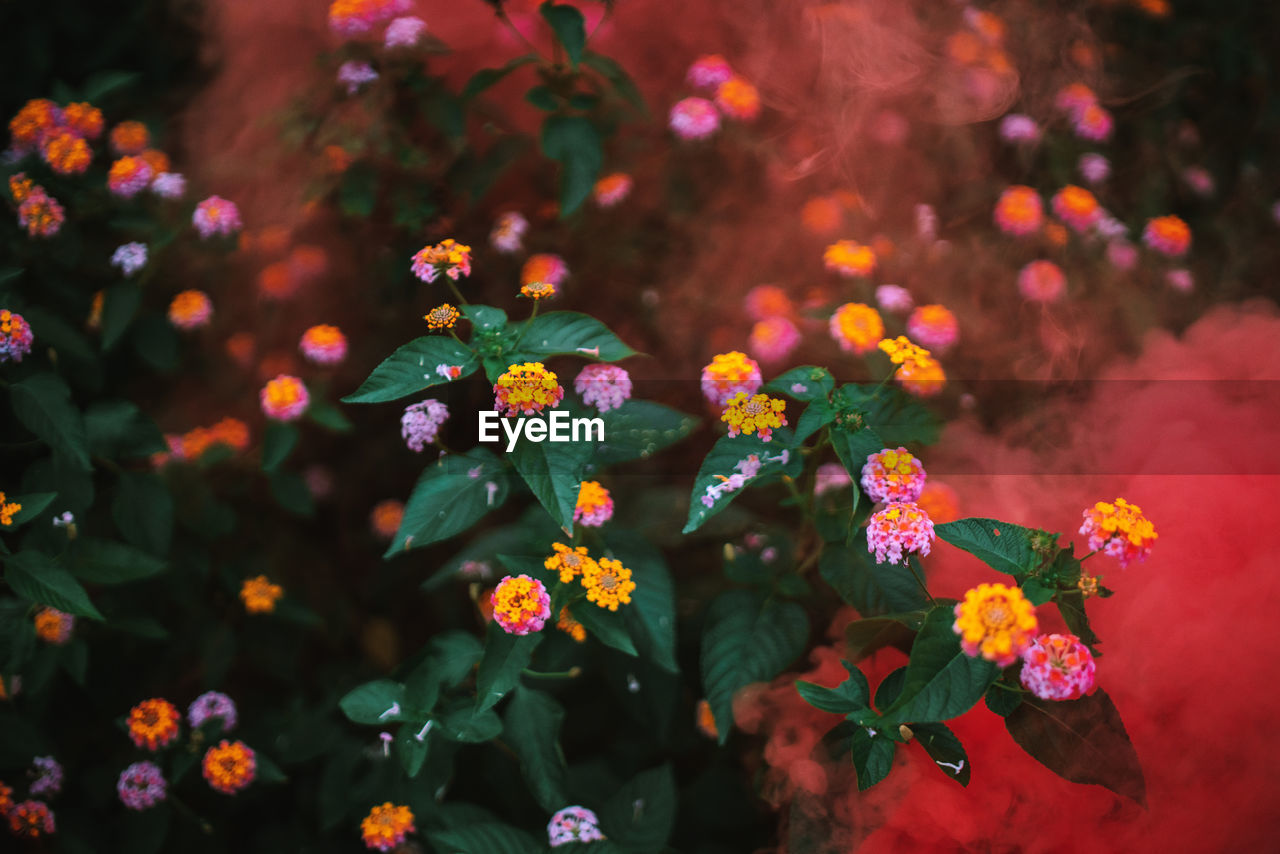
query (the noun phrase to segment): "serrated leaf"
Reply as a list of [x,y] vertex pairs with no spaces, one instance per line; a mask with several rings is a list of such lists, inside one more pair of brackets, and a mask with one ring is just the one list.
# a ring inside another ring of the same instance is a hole
[[[581,623],[589,634],[606,645],[632,656],[637,656],[638,652],[626,628],[623,613],[608,611],[585,599],[579,599],[570,606],[570,612],[577,621]],[[619,608],[629,608],[627,604]]]
[[68,558],[69,569],[77,578],[90,583],[109,585],[127,583],[155,576],[167,570],[167,563],[163,560],[127,544],[112,540],[81,536],[71,543]]
[[604,440],[598,444],[593,460],[596,465],[605,466],[637,459],[646,459],[658,451],[687,437],[698,424],[698,419],[661,404],[643,400],[627,400],[621,407],[598,415],[604,422]]
[[882,680],[875,693],[875,705],[878,710],[885,710],[892,706],[901,695],[905,682],[907,667],[903,666],[892,671]]
[[119,484],[112,505],[112,517],[122,536],[130,543],[146,550],[155,555],[167,554],[172,537],[174,513],[173,499],[165,482],[158,475],[147,473],[124,472],[120,476]]
[[[787,427],[774,431],[772,440],[767,443],[760,441],[758,437],[742,435],[734,437],[722,436],[703,460],[693,486],[688,519],[681,533],[687,534],[696,530],[713,516],[721,512],[748,486],[759,479],[783,473],[795,477],[802,469],[803,463],[799,455],[793,452],[793,436]],[[741,472],[736,466],[754,454],[761,463],[758,474],[744,483],[743,488],[730,491],[713,500],[709,508],[703,501],[704,497],[712,499],[707,492],[708,488],[722,484],[729,478]],[[781,459],[783,451],[789,452],[786,464]]]
[[549,0],[539,6],[539,12],[555,34],[557,39],[564,48],[572,66],[576,68],[581,61],[586,42],[585,23],[583,15],[576,7],[565,4],[554,3]]
[[57,492],[42,492],[17,495],[8,495],[4,503],[16,503],[22,508],[11,516],[9,525],[4,530],[11,530],[30,521],[38,516],[53,503],[57,496]]
[[405,707],[405,690],[403,684],[387,679],[380,679],[363,684],[349,691],[339,702],[339,706],[348,719],[356,723],[375,725],[406,720]]
[[1015,742],[1034,758],[1055,773],[1072,782],[1099,785],[1146,806],[1145,778],[1139,760],[1116,707],[1104,690],[1098,688],[1093,694],[1076,700],[1056,702],[1025,695],[1022,703],[1005,718],[1005,724]]
[[1019,577],[1032,569],[1038,564],[1038,559],[1031,545],[1031,530],[1023,526],[985,518],[966,518],[934,526],[938,537],[955,546],[974,555],[997,571]]
[[677,802],[677,794],[674,776],[669,764],[640,773],[629,781],[609,799],[600,811],[601,829],[606,837],[634,854],[657,854],[664,851],[674,825]]
[[477,710],[483,711],[492,707],[519,684],[522,672],[528,665],[534,651],[544,636],[540,632],[522,636],[507,633],[496,622],[490,623],[486,637],[485,649],[477,674]]
[[865,791],[886,777],[892,767],[895,751],[895,742],[883,734],[872,735],[865,727],[859,727],[853,732],[851,749],[853,762],[857,777],[859,791]]
[[630,634],[640,655],[651,660],[659,667],[671,673],[678,673],[679,669],[675,654],[676,640],[676,624],[673,580],[663,555],[644,537],[636,533],[611,527],[604,535],[605,543],[611,555],[632,571],[632,579],[636,584],[636,590],[631,594],[632,602],[624,608],[624,617]]
[[526,437],[519,439],[508,457],[531,491],[559,526],[572,533],[574,512],[585,467],[593,449],[592,444],[585,442],[533,442]]
[[82,470],[89,471],[90,465],[87,438],[81,413],[71,401],[71,390],[61,378],[51,373],[38,373],[10,385],[11,406],[18,420],[45,443],[77,464]]
[[924,620],[925,612],[921,610],[861,619],[850,623],[846,630],[845,642],[851,661],[857,662],[883,648],[894,647],[907,652]]
[[953,631],[954,613],[948,606],[938,606],[929,611],[912,647],[901,696],[883,714],[885,722],[893,724],[941,721],[959,716],[978,702],[989,686],[1000,675],[1000,669],[984,659],[967,655],[960,647],[958,635]]
[[485,822],[428,833],[428,838],[437,851],[446,851],[452,854],[542,854],[545,846],[527,833],[505,824]]
[[74,615],[103,620],[103,616],[92,603],[83,587],[68,571],[55,564],[46,556],[38,552],[24,551],[4,558],[5,570],[5,580],[16,593],[29,601],[49,606]]
[[567,805],[567,770],[564,757],[559,744],[560,733],[565,713],[561,705],[545,693],[522,688],[515,691],[505,714],[505,730],[509,737],[509,741],[520,760],[523,773],[534,798],[543,809],[551,813]]
[[1024,694],[1003,685],[1005,684],[999,681],[992,684],[988,689],[984,697],[985,702],[989,710],[1002,717],[1006,717],[1011,713],[1021,704]]
[[434,337],[422,337],[402,346],[376,367],[356,391],[342,398],[343,403],[374,403],[392,401],[453,380],[436,373],[437,365],[461,366],[462,371],[459,378],[467,376],[480,367],[475,354],[467,347],[451,337],[438,336]]
[[763,390],[769,393],[786,395],[801,402],[826,401],[835,387],[834,378],[826,368],[806,365],[790,369],[767,384]]
[[868,616],[924,610],[928,604],[918,583],[907,566],[889,563],[876,563],[873,556],[866,551],[864,535],[859,533],[850,547],[839,543],[830,543],[825,546],[819,561],[819,571],[823,579],[834,588],[843,601],[851,605],[861,614]]
[[576,312],[558,311],[539,315],[526,322],[520,327],[518,348],[520,352],[540,359],[555,355],[574,355],[606,362],[613,362],[638,354],[634,350],[621,341],[605,324],[588,315]]
[[719,742],[724,744],[732,725],[732,698],[739,689],[751,683],[767,681],[775,677],[802,652],[808,639],[809,625],[804,609],[795,603],[766,600],[752,592],[738,590],[721,594],[713,602],[709,610],[701,644],[701,667],[703,686],[719,732]]
[[1033,606],[1038,606],[1051,600],[1056,592],[1055,588],[1046,585],[1036,578],[1032,577],[1027,579],[1022,583],[1021,588],[1023,593]]
[[504,728],[503,723],[495,711],[491,709],[478,709],[468,700],[459,700],[445,709],[438,719],[441,735],[451,740],[463,743],[484,743],[502,734]]
[[589,119],[578,116],[551,115],[544,122],[541,135],[542,150],[547,157],[561,163],[560,216],[566,217],[578,209],[591,193],[603,162],[603,145],[599,134]]
[[870,693],[866,678],[857,667],[845,662],[846,668],[851,675],[834,689],[804,681],[797,681],[796,686],[799,693],[807,703],[821,710],[844,715],[868,706],[870,702]]
[[403,551],[447,539],[466,530],[486,514],[502,505],[508,494],[508,476],[501,461],[491,452],[483,448],[476,448],[464,453],[447,455],[426,467],[414,487],[406,504],[400,527],[383,557],[389,558]]
[[917,399],[897,387],[848,384],[837,390],[832,399],[833,403],[843,411],[858,412],[863,415],[866,427],[875,432],[885,443],[884,447],[894,447],[913,443],[932,444],[938,440],[942,422]]
[[940,770],[963,786],[967,786],[972,775],[967,755],[961,742],[945,724],[939,722],[914,724],[911,728],[916,741],[922,746]]

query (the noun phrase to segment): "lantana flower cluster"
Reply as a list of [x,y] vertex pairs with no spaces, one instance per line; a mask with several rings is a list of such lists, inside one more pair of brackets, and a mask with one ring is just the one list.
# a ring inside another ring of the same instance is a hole
[[673,105],[669,115],[668,124],[672,131],[682,140],[697,140],[711,136],[719,129],[722,117],[738,121],[753,121],[761,113],[761,99],[757,87],[735,72],[725,58],[717,54],[699,57],[688,69],[685,81],[704,94],[684,98]]
[[743,392],[739,392],[727,403],[720,420],[728,424],[728,436],[733,437],[740,435],[756,435],[764,442],[772,441],[772,431],[788,424],[785,414],[785,400],[770,397],[764,394],[756,394],[749,396]]
[[499,378],[493,387],[495,398],[494,409],[508,418],[519,414],[532,415],[540,412],[545,408],[555,408],[563,400],[564,392],[555,373],[550,371],[540,362],[531,362],[518,365],[512,364]]

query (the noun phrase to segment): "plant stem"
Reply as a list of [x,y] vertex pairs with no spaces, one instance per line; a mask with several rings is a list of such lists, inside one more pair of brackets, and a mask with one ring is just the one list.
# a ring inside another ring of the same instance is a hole
[[921,575],[917,570],[911,557],[907,555],[906,562],[907,566],[911,572],[917,583],[922,591],[928,599],[930,603],[936,605],[936,601],[928,589]]

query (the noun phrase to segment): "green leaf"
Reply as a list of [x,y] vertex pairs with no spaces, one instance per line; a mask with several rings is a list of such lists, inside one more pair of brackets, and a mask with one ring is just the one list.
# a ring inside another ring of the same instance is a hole
[[560,216],[566,217],[578,209],[591,193],[603,162],[603,146],[598,132],[587,118],[576,116],[553,115],[547,118],[542,126],[541,142],[543,154],[561,164]]
[[405,709],[405,688],[400,683],[387,679],[380,679],[360,685],[346,694],[339,702],[339,706],[348,719],[356,723],[374,725],[406,720]]
[[315,503],[313,494],[302,476],[294,472],[276,471],[270,474],[269,480],[271,495],[281,507],[289,512],[302,517],[311,517],[315,512]]
[[434,337],[422,337],[402,346],[375,368],[371,374],[355,392],[341,399],[345,403],[376,403],[396,400],[434,386],[453,381],[435,372],[438,365],[462,366],[460,378],[467,376],[479,367],[475,353],[452,337],[438,336]]
[[839,543],[827,543],[819,559],[819,571],[823,579],[834,588],[839,596],[863,615],[877,616],[882,614],[925,610],[927,602],[910,569],[904,565],[875,562],[874,557],[867,552],[863,535],[859,534],[850,547]]
[[676,657],[676,623],[673,579],[663,555],[643,535],[613,527],[606,529],[604,537],[609,553],[631,571],[637,589],[631,594],[632,602],[623,608],[625,620],[631,637],[639,654],[670,673],[679,673]]
[[901,696],[883,715],[886,722],[893,724],[941,721],[959,716],[978,702],[991,684],[1000,674],[1000,669],[984,658],[967,656],[961,648],[958,635],[953,631],[954,615],[951,607],[937,606],[929,612],[913,644]]
[[[703,502],[704,497],[710,498],[707,488],[721,485],[724,480],[738,473],[737,465],[753,454],[761,461],[759,474],[745,483],[744,488],[759,479],[784,472],[794,477],[802,468],[802,460],[792,449],[792,434],[785,427],[775,431],[771,442],[765,443],[756,436],[739,435],[735,437],[721,436],[704,459],[693,485],[688,520],[681,533],[687,534],[696,530],[712,517],[725,509],[744,490],[736,489],[723,494],[708,507]],[[783,451],[788,451],[789,458],[786,464],[780,459]]]
[[846,661],[844,664],[851,675],[834,689],[804,681],[797,681],[796,686],[799,693],[806,702],[818,709],[843,715],[868,706],[870,702],[870,692],[866,678],[858,668]]
[[57,492],[41,492],[7,496],[6,503],[12,502],[20,505],[21,509],[12,515],[7,531],[22,525],[38,516],[55,500]]
[[536,85],[525,93],[525,100],[536,108],[551,112],[556,111],[560,106],[560,101],[546,85]]
[[527,833],[502,823],[486,822],[426,833],[436,851],[446,851],[450,854],[542,854],[545,846]]
[[112,540],[80,536],[71,543],[69,551],[69,568],[75,576],[85,582],[107,585],[127,583],[152,577],[166,571],[167,565],[165,561],[132,546]]
[[528,665],[534,651],[544,636],[540,632],[522,636],[507,633],[495,621],[489,624],[485,645],[485,650],[476,676],[477,710],[481,711],[491,708],[510,691],[519,684],[522,672]]
[[596,465],[605,466],[637,459],[647,459],[658,451],[687,437],[698,424],[698,419],[661,404],[643,400],[627,400],[617,409],[599,414],[604,422],[604,441],[599,444],[593,459]]
[[882,439],[870,427],[852,431],[836,427],[830,431],[831,441],[838,458],[852,479],[855,485],[860,483],[862,468],[866,465],[868,456],[881,451],[886,447]]
[[850,623],[846,630],[846,646],[851,660],[857,662],[883,648],[894,647],[907,652],[924,620],[925,611],[916,611],[861,619]]
[[647,114],[647,108],[642,94],[632,78],[616,61],[609,57],[589,51],[585,51],[583,57],[583,63],[598,73],[612,84],[616,92],[642,114]]
[[724,593],[717,597],[710,606],[701,644],[701,666],[703,686],[720,734],[719,740],[722,745],[727,738],[732,724],[732,698],[737,691],[750,683],[767,681],[775,677],[803,651],[809,635],[809,622],[804,609],[795,603],[764,599],[753,592],[738,590]]
[[1022,703],[1005,718],[1006,726],[1014,740],[1030,755],[1058,775],[1072,782],[1099,785],[1146,806],[1145,778],[1139,760],[1116,707],[1104,690],[1098,688],[1092,695],[1071,701],[1053,702],[1026,695]]
[[966,787],[969,783],[971,771],[967,755],[961,742],[945,724],[939,722],[914,724],[911,728],[916,740],[925,750],[937,766],[948,776]]
[[553,3],[549,0],[539,7],[540,14],[548,23],[566,52],[572,67],[576,68],[582,59],[586,41],[585,22],[582,14],[575,6]]
[[485,448],[475,448],[465,453],[448,455],[427,466],[417,482],[406,504],[400,528],[384,556],[389,558],[403,551],[447,539],[464,531],[490,511],[501,506],[508,494],[508,475],[499,459]]
[[372,215],[377,204],[379,187],[379,175],[373,166],[366,162],[358,162],[351,165],[343,174],[338,191],[339,206],[342,213],[348,217],[367,218]]
[[141,301],[141,289],[136,283],[128,282],[109,287],[104,293],[101,326],[101,346],[104,351],[111,350],[127,330],[133,321]]
[[499,308],[485,305],[471,304],[461,307],[461,314],[472,323],[473,331],[482,335],[490,336],[504,332],[508,324],[508,317],[505,311]]
[[[623,613],[608,611],[585,599],[579,599],[570,605],[570,612],[584,627],[590,635],[595,637],[604,644],[632,656],[637,656],[638,652],[627,631]],[[619,608],[630,608],[627,604]]]
[[514,58],[499,68],[482,69],[472,76],[464,86],[461,94],[462,100],[469,100],[497,83],[519,67],[535,62],[539,58],[535,55],[531,54]]
[[174,513],[173,498],[163,479],[157,475],[149,473],[123,472],[120,476],[118,489],[112,503],[112,517],[122,536],[130,543],[157,555],[163,555],[168,552],[172,536]]
[[1051,600],[1056,592],[1055,588],[1047,586],[1037,578],[1032,577],[1027,579],[1022,583],[1021,588],[1023,593],[1033,606],[1038,606]]
[[540,315],[526,322],[521,329],[519,351],[540,358],[556,355],[575,355],[607,362],[613,362],[636,355],[635,351],[625,344],[603,323],[588,315],[575,312],[558,311]]
[[85,429],[91,453],[108,457],[145,457],[154,453],[168,450],[167,442],[155,423],[130,401],[112,400],[93,404],[87,408],[84,414]]
[[471,675],[476,664],[482,657],[484,648],[481,642],[473,635],[460,631],[449,631],[433,637],[427,647],[427,651],[433,675],[442,685],[455,686]]
[[439,719],[442,735],[450,740],[466,743],[484,743],[502,734],[504,728],[502,720],[492,709],[477,710],[474,704],[466,700],[459,700],[446,709]]
[[103,616],[92,603],[83,587],[69,572],[55,564],[45,555],[32,551],[24,551],[4,558],[5,568],[5,580],[18,595],[30,601],[49,606],[73,615],[103,620]]
[[84,470],[90,470],[88,443],[81,413],[71,401],[71,390],[61,378],[51,373],[37,373],[10,386],[11,402],[14,414],[21,423],[52,448],[64,454]]
[[176,330],[161,315],[147,314],[137,320],[132,338],[135,350],[141,358],[159,373],[171,373],[178,369],[180,362],[179,345],[180,341]]
[[763,390],[768,393],[785,395],[801,402],[826,401],[835,387],[834,379],[827,369],[814,366],[801,366],[789,370],[768,383]]
[[817,400],[805,407],[800,416],[795,429],[796,442],[801,443],[818,431],[832,423],[837,415],[836,410],[824,400]]
[[852,738],[852,757],[858,781],[859,791],[865,791],[886,777],[892,767],[895,751],[895,742],[883,734],[872,735],[865,727],[858,727],[854,732]]
[[588,442],[533,442],[526,437],[519,440],[512,451],[507,455],[530,489],[558,525],[571,534],[573,527],[573,517],[584,469],[593,449]]
[[295,447],[300,437],[300,432],[295,424],[276,421],[271,421],[264,432],[261,468],[267,472],[272,472],[279,468]]
[[1022,526],[985,518],[966,518],[934,526],[938,537],[955,546],[974,555],[997,571],[1019,577],[1034,568],[1039,561],[1031,545],[1031,530]]
[[997,681],[990,686],[985,695],[985,702],[989,710],[1002,717],[1006,717],[1014,711],[1021,704],[1024,694],[1004,685],[1004,683]]
[[123,90],[133,87],[142,78],[142,74],[136,71],[114,70],[105,70],[92,73],[85,81],[81,92],[83,100],[96,104]]
[[1065,623],[1072,633],[1079,637],[1082,642],[1088,646],[1095,657],[1100,657],[1101,653],[1094,648],[1102,641],[1091,628],[1085,608],[1085,600],[1081,590],[1060,591],[1056,603]]
[[875,693],[875,705],[877,709],[884,710],[892,706],[900,696],[905,683],[907,668],[903,666],[892,671],[882,680]]
[[419,739],[421,728],[414,722],[402,725],[398,730],[395,737],[396,754],[406,775],[411,778],[416,778],[420,772],[428,756],[433,733],[429,730]]
[[838,389],[831,401],[843,412],[861,414],[866,426],[882,438],[887,448],[914,443],[933,444],[938,440],[942,422],[917,399],[900,389],[892,386],[863,385],[849,384]]
[[535,799],[545,811],[552,813],[568,804],[566,764],[559,742],[565,711],[558,703],[546,693],[521,688],[515,691],[505,714],[505,728],[509,741],[520,760],[524,776]]
[[307,419],[333,432],[344,433],[349,432],[355,427],[352,423],[338,407],[326,400],[313,395],[306,413]]
[[664,851],[674,825],[677,802],[677,791],[673,773],[669,764],[640,773],[629,781],[609,799],[600,811],[601,829],[606,837],[634,854],[657,854]]

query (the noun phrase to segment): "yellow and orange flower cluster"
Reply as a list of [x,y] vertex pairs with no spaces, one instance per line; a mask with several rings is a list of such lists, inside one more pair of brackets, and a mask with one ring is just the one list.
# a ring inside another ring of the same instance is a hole
[[28,178],[23,171],[9,177],[8,185],[11,196],[18,209],[18,217],[19,225],[27,230],[30,237],[51,237],[59,231],[65,220],[65,211],[57,200],[47,194],[45,189]]
[[1008,587],[1001,583],[984,583],[966,593],[963,601],[956,604],[954,630],[960,637],[961,646],[965,653],[973,657],[980,656],[1002,668],[1012,664],[1033,641],[1038,627],[1034,607],[1018,587]]
[[131,120],[121,122],[114,126],[109,135],[108,143],[112,151],[120,156],[131,156],[140,154],[148,147],[150,140],[148,129],[143,123]]
[[617,560],[608,558],[601,558],[592,565],[584,569],[581,582],[587,593],[587,599],[600,607],[616,612],[620,604],[628,604],[632,601],[630,595],[636,588],[635,582],[631,580],[632,573]]
[[429,329],[436,330],[454,328],[459,317],[459,311],[453,306],[447,302],[430,310],[424,317],[427,322]]
[[92,160],[92,152],[89,141],[100,136],[103,129],[103,117],[101,111],[86,102],[72,103],[60,108],[53,102],[46,99],[35,99],[27,102],[11,120],[9,124],[14,152],[22,154],[38,149],[42,158],[54,172],[63,175],[77,175],[86,171]]
[[361,823],[362,838],[367,847],[372,850],[388,851],[398,847],[403,843],[407,834],[416,830],[414,823],[414,815],[409,807],[386,802],[379,806],[374,806]]
[[581,643],[585,642],[586,636],[586,631],[584,626],[579,622],[573,618],[567,606],[561,608],[557,621],[556,628],[561,631],[569,635],[577,643]]
[[730,399],[720,419],[729,425],[728,434],[731,438],[740,435],[758,435],[763,442],[771,442],[773,430],[788,424],[785,414],[785,400],[770,397],[764,394],[756,394],[749,397],[744,392],[740,392]]
[[273,583],[264,574],[244,580],[239,595],[244,605],[246,612],[253,614],[258,613],[270,613],[275,610],[276,602],[284,595],[284,590],[280,585]]
[[558,573],[562,583],[570,583],[577,577],[587,592],[587,600],[615,612],[619,604],[628,604],[631,600],[630,595],[636,588],[635,582],[631,580],[632,573],[617,560],[606,558],[597,559],[590,557],[585,547],[572,548],[558,542],[553,544],[553,554],[544,561],[545,568]]
[[144,748],[153,752],[167,746],[175,740],[178,734],[181,714],[175,705],[163,698],[153,698],[144,701],[132,708],[127,719],[127,725],[130,737],[136,746]]
[[928,396],[940,392],[946,381],[945,374],[940,364],[928,350],[912,343],[904,335],[893,339],[885,339],[879,342],[879,349],[888,354],[893,364],[897,366],[895,378],[907,391],[919,396]]
[[863,245],[851,240],[841,240],[826,247],[823,258],[825,268],[846,277],[869,276],[875,271],[877,263],[876,254],[870,246]]
[[234,794],[248,786],[256,775],[256,759],[255,752],[241,741],[230,742],[224,739],[219,744],[209,748],[204,757],[202,765],[203,775],[212,788],[225,794]]
[[70,639],[74,626],[75,619],[72,615],[51,607],[45,607],[34,616],[34,625],[37,637],[49,644],[60,646],[66,644]]
[[1092,507],[1084,511],[1084,521],[1079,532],[1088,536],[1088,547],[1094,551],[1101,551],[1117,559],[1122,569],[1135,560],[1144,560],[1149,555],[1158,536],[1151,521],[1144,516],[1141,507],[1131,503],[1122,498],[1117,498],[1114,503],[1099,501]]
[[556,287],[553,283],[546,281],[532,281],[522,285],[520,291],[521,295],[531,299],[538,300],[553,297],[556,293]]
[[13,516],[20,512],[22,508],[21,503],[8,501],[5,493],[0,490],[0,526],[8,527],[12,525]]
[[508,417],[519,414],[530,415],[540,412],[545,408],[556,408],[565,395],[555,373],[550,371],[540,362],[530,362],[519,365],[513,364],[499,378],[493,387],[495,395],[495,410]]
[[847,303],[837,308],[830,319],[829,328],[830,334],[843,351],[861,355],[874,351],[878,343],[884,336],[884,326],[882,318],[876,309],[861,303]]
[[170,448],[169,452],[156,455],[153,461],[156,465],[163,465],[172,460],[195,462],[200,460],[206,452],[217,446],[223,446],[235,452],[242,452],[249,446],[250,434],[247,424],[241,420],[233,417],[226,417],[208,427],[197,427],[183,434],[166,436]]
[[172,299],[168,311],[168,317],[172,325],[185,331],[189,331],[208,325],[213,311],[212,302],[207,294],[200,290],[190,289],[179,293]]
[[489,598],[492,618],[509,634],[524,635],[541,631],[550,615],[550,597],[543,582],[524,574],[513,576],[506,576],[499,583]]

